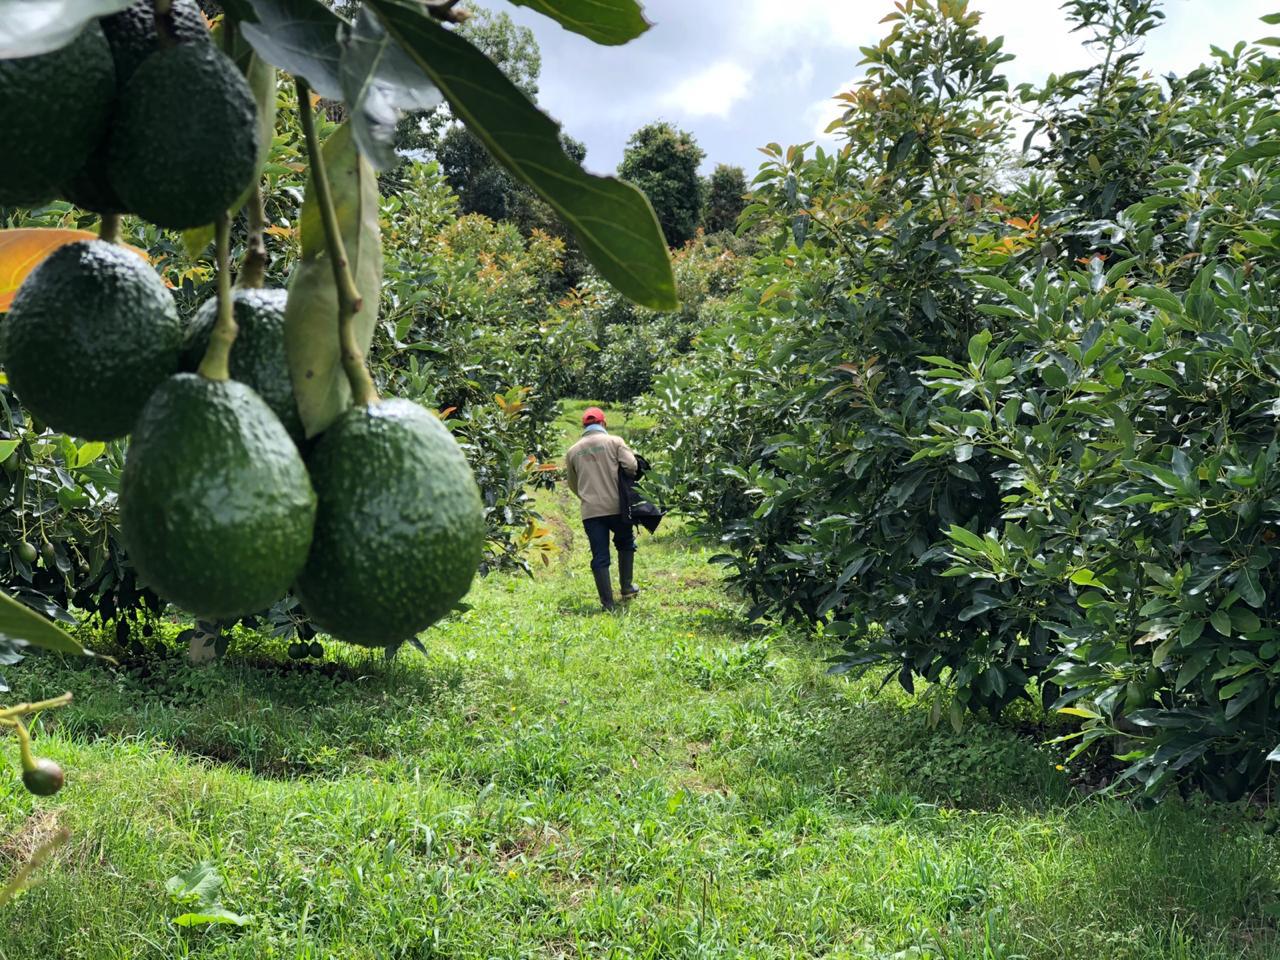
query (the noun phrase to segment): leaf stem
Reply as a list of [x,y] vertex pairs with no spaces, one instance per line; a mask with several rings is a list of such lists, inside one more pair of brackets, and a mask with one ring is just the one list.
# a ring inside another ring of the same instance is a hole
[[352,275],[335,209],[322,153],[316,132],[310,100],[310,88],[304,79],[299,76],[296,80],[299,114],[306,144],[316,202],[319,209],[324,230],[327,251],[333,270],[339,305],[338,325],[342,364],[356,405],[363,406],[377,403],[379,399],[371,376],[365,364],[364,354],[355,335],[353,319],[363,306],[363,301]]
[[234,315],[229,266],[229,241],[230,225],[228,216],[224,211],[215,222],[217,270],[217,317],[207,349],[198,369],[199,374],[209,380],[221,381],[230,379],[229,368],[230,352],[235,341],[238,330]]
[[269,265],[269,257],[265,246],[264,233],[266,222],[264,203],[260,180],[254,185],[246,205],[248,236],[246,253],[242,261],[240,273],[237,279],[237,286],[241,288],[260,288],[264,285],[266,272]]
[[99,236],[101,240],[112,243],[118,243],[120,239],[121,221],[120,214],[112,213],[102,215],[99,231]]

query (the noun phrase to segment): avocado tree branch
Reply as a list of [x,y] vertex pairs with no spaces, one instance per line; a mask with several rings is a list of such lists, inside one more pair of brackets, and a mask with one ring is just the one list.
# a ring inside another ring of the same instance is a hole
[[36,713],[42,710],[64,706],[70,703],[72,699],[72,694],[68,692],[57,697],[33,703],[29,702],[20,703],[10,707],[0,708],[0,722],[12,721],[16,719]]
[[332,266],[338,297],[338,327],[342,363],[355,403],[364,406],[378,402],[377,391],[366,365],[364,354],[355,333],[353,319],[364,305],[350,268],[323,157],[315,127],[309,85],[300,77],[296,80],[299,114],[306,144],[313,188],[325,236],[326,250]]
[[236,285],[242,288],[260,288],[264,285],[266,272],[269,265],[269,259],[265,245],[264,234],[266,223],[265,210],[260,180],[254,184],[245,208],[248,232],[247,246]]
[[238,331],[234,315],[229,266],[229,238],[230,228],[229,217],[224,211],[215,223],[217,270],[217,318],[211,334],[210,341],[198,370],[199,374],[209,380],[230,380],[229,367],[230,352]]

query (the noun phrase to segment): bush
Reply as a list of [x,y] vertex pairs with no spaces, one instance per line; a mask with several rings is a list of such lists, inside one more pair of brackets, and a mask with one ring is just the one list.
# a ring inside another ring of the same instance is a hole
[[1155,794],[1191,774],[1225,797],[1253,788],[1267,772],[1278,740],[1280,631],[1273,606],[1276,428],[1276,199],[1280,192],[1274,92],[1280,61],[1247,44],[1162,87],[1138,73],[1133,50],[1159,19],[1153,5],[1077,1],[1068,9],[1105,52],[1098,65],[1017,94],[1038,110],[1031,169],[1010,169],[1004,148],[1008,110],[999,47],[980,38],[976,14],[921,2],[892,15],[890,36],[867,51],[868,79],[846,98],[841,151],[770,148],[743,221],[768,236],[723,324],[701,336],[689,359],[657,379],[654,402],[667,429],[656,491],[727,547],[722,557],[761,615],[805,619],[847,642],[838,670],[884,668],[908,690],[925,681],[936,710],[958,725],[966,711],[998,712],[1015,699],[1037,696],[1082,720],[1081,746],[1103,742],[1131,762],[1126,774]]

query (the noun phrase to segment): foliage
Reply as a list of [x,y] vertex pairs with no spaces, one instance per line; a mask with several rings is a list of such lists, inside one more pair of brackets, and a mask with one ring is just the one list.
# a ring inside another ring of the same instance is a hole
[[741,167],[719,163],[704,185],[703,227],[709,233],[735,231],[739,216],[746,205],[748,189],[745,173]]
[[[613,205],[611,217],[594,225],[585,251],[640,298],[659,304],[671,302],[670,270],[656,224],[637,191],[613,180],[589,176],[542,132],[552,125],[508,78],[463,37],[499,37],[510,20],[475,25],[458,37],[445,33],[435,20],[452,16],[447,9],[410,9],[400,3],[345,5],[340,14],[310,0],[261,0],[255,4],[229,3],[218,32],[244,71],[268,80],[255,85],[262,117],[276,116],[276,101],[285,108],[264,167],[269,283],[292,277],[290,303],[294,320],[293,364],[310,372],[338,366],[338,340],[314,336],[317,330],[332,331],[347,302],[332,256],[306,160],[292,85],[276,86],[272,65],[291,71],[332,102],[321,114],[348,119],[342,125],[319,118],[347,252],[351,253],[366,321],[354,334],[359,347],[371,337],[381,288],[391,294],[404,278],[394,274],[379,286],[376,270],[363,270],[378,242],[380,206],[365,160],[383,163],[390,132],[401,114],[436,96],[435,79],[451,96],[454,110],[522,179],[522,188],[578,225],[576,191],[591,190]],[[16,559],[5,582],[65,618],[72,606],[134,617],[145,593],[137,587],[115,536],[114,488],[122,447],[88,449],[26,422],[14,404],[5,439],[22,446],[19,479],[5,489],[30,501],[9,511],[15,557],[33,517],[48,540],[48,561]],[[552,414],[542,406],[537,417],[512,414],[520,429],[484,437],[478,428],[468,445],[495,486],[489,491],[495,543],[505,544],[503,529],[514,526],[523,538],[532,526],[522,508],[529,450],[539,451],[539,431]],[[206,255],[212,230],[189,230],[182,240],[130,219],[124,233],[148,254],[187,312],[211,296],[220,272]],[[296,377],[295,388],[315,432],[343,399],[329,393],[323,377]],[[3,211],[7,223],[91,227],[96,220],[59,201],[37,211]],[[644,30],[644,25],[572,6],[549,15],[576,17],[575,29],[591,29],[599,21],[611,43]],[[496,57],[516,81],[537,79],[537,52],[517,30],[505,45],[511,57]],[[246,257],[259,229],[249,211],[233,232],[230,256]],[[524,388],[499,372],[486,371],[486,403]],[[53,30],[30,20],[5,42],[54,43]],[[447,78],[431,76],[440,55],[424,66],[422,48],[434,47],[456,60]],[[474,102],[474,88],[451,88],[474,74],[497,101]],[[278,625],[297,624],[288,599],[270,617]],[[483,416],[470,395],[458,418],[478,422]],[[554,240],[538,235],[539,250],[563,252]],[[499,544],[494,556],[509,563],[513,551]],[[90,10],[82,3],[68,17]]]
[[1160,18],[1154,5],[1084,1],[1067,5],[1103,63],[1016,93],[1033,110],[1029,171],[1000,171],[1010,103],[998,70],[1005,56],[963,4],[906,3],[890,17],[891,33],[867,53],[867,80],[843,98],[847,111],[831,128],[848,142],[838,153],[771,146],[743,221],[771,238],[772,252],[756,258],[726,323],[702,336],[690,360],[659,380],[654,395],[671,451],[654,491],[687,509],[729,549],[722,559],[755,602],[754,613],[811,619],[846,643],[837,670],[883,667],[908,690],[925,680],[934,717],[960,724],[966,711],[999,711],[1036,693],[1081,721],[1080,743],[1106,745],[1129,762],[1125,774],[1154,794],[1190,774],[1222,796],[1238,796],[1265,777],[1276,741],[1275,616],[1270,607],[1275,298],[1276,115],[1271,96],[1280,66],[1261,46],[1241,45],[1163,87],[1139,74],[1134,51]]
[[[60,815],[77,837],[0,926],[0,952],[17,960],[60,955],[74,921],[94,956],[130,956],[144,938],[158,955],[210,952],[230,960],[297,954],[300,934],[318,957],[411,957],[428,949],[448,957],[543,956],[573,942],[590,943],[592,955],[783,960],[799,956],[983,958],[987,942],[1033,960],[1266,960],[1276,955],[1279,839],[1265,831],[1267,815],[1244,806],[1172,801],[1146,813],[1102,796],[1080,803],[1051,757],[1005,726],[975,720],[960,734],[928,731],[928,704],[827,675],[801,630],[779,630],[768,635],[767,672],[750,667],[764,641],[739,629],[741,606],[706,568],[707,551],[666,527],[642,542],[636,565],[646,589],[624,621],[593,615],[584,592],[587,544],[551,493],[540,495],[567,552],[536,578],[487,578],[469,597],[474,609],[436,629],[428,655],[384,663],[336,644],[329,663],[288,661],[284,642],[238,633],[229,663],[192,671],[170,650],[169,658],[127,657],[111,671],[34,657],[23,677],[35,695],[72,687],[85,695],[43,720],[46,752],[77,772]],[[207,859],[224,879],[221,902],[254,922],[192,931],[176,927],[165,880]],[[0,832],[18,857],[54,825],[20,791],[0,791]]]
[[687,353],[701,333],[727,315],[727,306],[748,266],[756,244],[751,240],[739,240],[722,234],[714,237],[700,236],[672,254],[680,307],[676,312],[651,311],[631,304],[598,279],[590,278],[562,305],[569,322],[578,324],[580,335],[586,337],[590,347],[569,358],[569,385],[574,394],[612,402],[632,401],[647,393],[660,373],[676,358]]
[[692,239],[701,220],[702,202],[702,186],[698,171],[705,154],[691,134],[664,122],[655,122],[642,127],[630,137],[618,170],[619,176],[641,188],[653,206],[667,242],[670,246],[679,247]]

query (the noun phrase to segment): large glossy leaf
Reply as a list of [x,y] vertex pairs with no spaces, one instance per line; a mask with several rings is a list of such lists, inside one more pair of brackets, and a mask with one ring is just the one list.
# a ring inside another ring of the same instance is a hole
[[117,12],[130,5],[133,0],[0,0],[0,59],[6,59],[38,55],[60,49],[76,37],[90,20]]
[[[326,248],[322,224],[309,181],[300,219],[302,254],[290,280],[286,312],[286,347],[296,398],[308,437],[323,431],[352,401],[341,362],[338,334],[338,294]],[[354,319],[360,345],[367,350],[377,317],[382,268],[376,172],[357,149],[349,124],[343,124],[327,139],[323,151],[346,253],[364,304]]]
[[651,25],[647,20],[639,3],[634,0],[510,0],[516,5],[528,7],[555,20],[568,29],[601,44],[612,45],[623,44],[643,34]]
[[375,167],[382,169],[392,166],[396,160],[393,141],[397,124],[405,111],[432,110],[442,102],[442,96],[434,83],[388,34],[380,22],[366,9],[362,7],[343,46],[340,77],[344,100],[349,110],[353,133],[358,146]]
[[546,200],[574,232],[585,254],[608,281],[634,302],[657,309],[673,309],[678,305],[668,251],[655,215],[646,197],[636,187],[615,179],[588,174],[563,151],[558,126],[542,112],[487,57],[457,33],[447,30],[418,8],[400,0],[368,0],[389,31],[444,93],[453,111],[504,166]]
[[340,81],[342,50],[340,39],[347,27],[346,21],[317,0],[251,0],[258,22],[241,24],[241,34],[265,61],[295,76],[302,76],[320,96],[327,99],[340,100],[343,96]]
[[4,593],[0,591],[0,637],[55,651],[83,655],[87,653],[84,647],[68,633],[49,620]]
[[[8,310],[17,291],[29,273],[56,248],[73,242],[97,239],[97,234],[89,231],[54,228],[16,228],[0,231],[0,313]],[[150,261],[149,255],[144,251],[127,244],[129,249]]]

